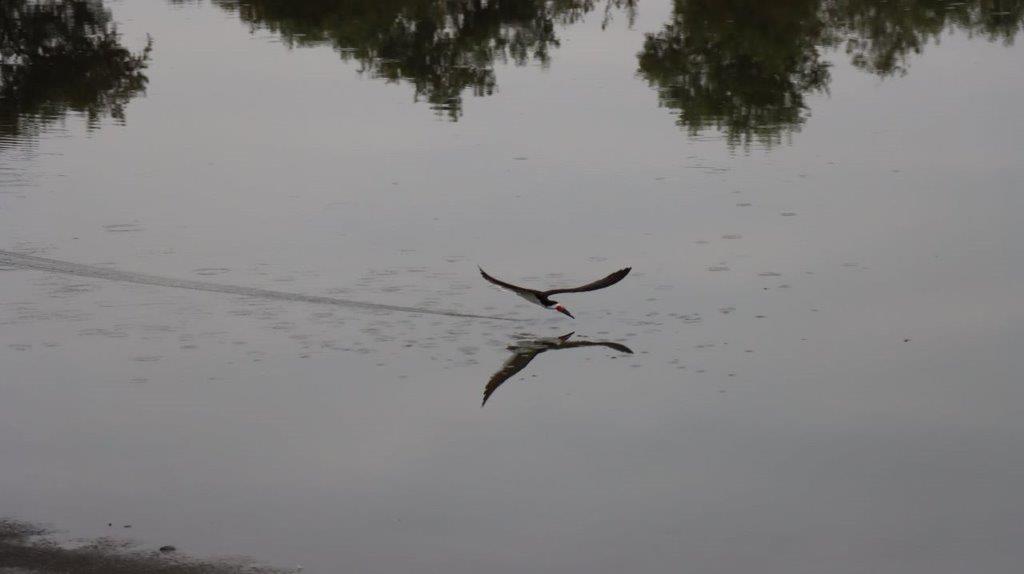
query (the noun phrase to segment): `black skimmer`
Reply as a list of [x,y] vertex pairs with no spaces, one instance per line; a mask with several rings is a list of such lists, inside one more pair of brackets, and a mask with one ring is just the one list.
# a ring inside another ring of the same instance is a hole
[[575,332],[571,332],[565,335],[558,337],[541,338],[519,342],[507,348],[514,353],[490,379],[486,385],[481,408],[485,405],[490,396],[506,381],[524,369],[537,355],[550,350],[557,350],[584,347],[601,346],[632,355],[632,350],[626,346],[619,343],[604,341],[568,341]]
[[478,267],[484,279],[495,285],[509,290],[530,302],[563,313],[571,318],[575,318],[564,306],[550,299],[551,295],[562,293],[572,293],[593,291],[605,288],[620,282],[632,269],[628,267],[617,271],[603,278],[579,287],[553,289],[542,291],[517,286],[497,279],[487,274],[483,269]]

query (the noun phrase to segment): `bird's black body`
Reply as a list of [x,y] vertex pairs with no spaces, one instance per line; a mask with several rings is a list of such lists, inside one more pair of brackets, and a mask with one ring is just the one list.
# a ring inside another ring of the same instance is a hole
[[[517,286],[498,279],[488,274],[480,267],[480,272],[484,279],[493,284],[511,291],[533,303],[549,308],[556,306],[558,302],[551,299],[552,295],[563,293],[573,293],[593,291],[608,287],[617,283],[627,276],[632,268],[626,267],[603,278],[578,287],[549,289],[544,291]],[[558,308],[562,312],[572,317],[568,312]]]

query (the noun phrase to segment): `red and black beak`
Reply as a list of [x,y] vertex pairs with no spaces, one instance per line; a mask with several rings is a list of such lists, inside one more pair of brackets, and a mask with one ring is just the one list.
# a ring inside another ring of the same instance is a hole
[[574,319],[575,318],[564,306],[560,305],[559,305],[555,307],[556,310]]

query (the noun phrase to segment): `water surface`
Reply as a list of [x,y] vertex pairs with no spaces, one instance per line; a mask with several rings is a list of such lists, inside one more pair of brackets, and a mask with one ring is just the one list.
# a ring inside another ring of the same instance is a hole
[[[49,524],[75,537],[117,536],[204,556],[240,555],[303,572],[808,572],[1013,572],[1021,562],[1024,407],[1020,287],[1024,282],[1019,103],[1024,97],[1021,2],[728,1],[368,2],[238,0],[89,2],[75,4],[4,2],[0,99],[0,251],[0,331],[0,515]],[[629,278],[609,290],[562,297],[577,320],[535,307],[482,281],[476,265],[508,281],[541,287],[580,284],[631,265]],[[568,342],[608,343],[546,350],[487,394],[489,383],[521,354],[571,333]]]

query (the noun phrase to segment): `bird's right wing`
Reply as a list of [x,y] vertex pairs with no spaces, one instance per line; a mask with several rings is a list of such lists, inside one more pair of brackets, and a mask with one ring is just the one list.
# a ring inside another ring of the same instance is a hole
[[481,407],[485,405],[487,401],[497,388],[509,379],[525,368],[542,350],[539,349],[534,351],[517,351],[505,362],[500,370],[493,374],[485,387],[483,399]]
[[598,342],[594,341],[575,341],[571,342],[567,342],[557,347],[561,349],[582,347],[601,346],[606,347],[627,354],[633,354],[633,351],[628,347],[622,344],[613,342],[605,341]]
[[517,286],[503,281],[493,277],[486,273],[483,269],[478,267],[483,278],[489,282],[500,287],[510,290],[517,293],[539,293],[535,290]]
[[617,283],[627,276],[632,269],[627,267],[611,274],[605,277],[582,286],[571,288],[565,288],[553,289],[543,292],[544,296],[548,296],[560,293],[571,293],[592,291],[608,287]]

